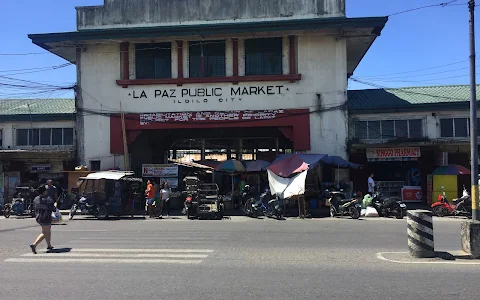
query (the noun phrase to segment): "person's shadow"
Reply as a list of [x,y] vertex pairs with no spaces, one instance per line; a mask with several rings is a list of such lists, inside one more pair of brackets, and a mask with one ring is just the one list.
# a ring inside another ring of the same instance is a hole
[[46,254],[47,253],[67,253],[71,251],[73,249],[71,248],[53,248],[55,249],[47,250]]

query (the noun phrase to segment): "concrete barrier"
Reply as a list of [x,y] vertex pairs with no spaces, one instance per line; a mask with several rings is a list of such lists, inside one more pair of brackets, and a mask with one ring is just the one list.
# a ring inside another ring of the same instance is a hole
[[461,227],[461,238],[462,248],[464,252],[469,253],[472,257],[476,259],[480,258],[480,221],[470,220],[462,222]]
[[413,211],[408,211],[407,216],[408,247],[410,253],[413,257],[422,258],[430,258],[435,257],[434,244],[434,240],[432,218],[432,212],[425,210],[417,210]]

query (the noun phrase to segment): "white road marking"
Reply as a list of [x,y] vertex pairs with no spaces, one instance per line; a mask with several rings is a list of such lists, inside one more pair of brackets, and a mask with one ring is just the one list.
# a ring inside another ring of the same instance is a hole
[[459,260],[451,261],[447,261],[449,260],[443,261],[402,261],[390,259],[384,257],[383,254],[408,254],[408,252],[379,252],[375,254],[377,258],[384,261],[402,264],[443,264],[464,265],[480,265],[480,261],[457,261]]
[[71,253],[68,252],[64,253],[39,253],[37,254],[29,253],[21,255],[23,257],[102,257],[106,258],[108,257],[131,258],[207,258],[209,255],[201,254],[164,254],[160,253],[154,254],[141,254],[143,253],[135,254],[122,254],[116,253],[118,254],[102,253]]
[[159,259],[117,259],[87,258],[83,258],[81,259],[75,258],[19,258],[11,258],[6,260],[3,262],[24,263],[119,263],[142,264],[154,264],[158,263],[175,264],[200,264],[203,260],[181,260]]
[[[108,232],[108,230],[85,230],[63,229],[65,230],[54,228],[53,231],[56,232]],[[41,230],[38,225],[37,228],[28,228],[20,229],[18,230],[25,231],[41,231]]]
[[114,249],[116,248],[107,249],[97,248],[99,249],[93,248],[75,248],[70,250],[73,252],[119,252],[131,253],[135,252],[152,253],[213,253],[214,251],[215,250],[205,249],[139,249]]
[[[161,237],[153,236],[151,237],[131,237],[129,238],[129,242],[134,242],[138,240],[146,240],[150,241],[161,240],[172,240],[189,241],[200,240],[202,241],[215,239],[214,240],[224,239],[228,237],[222,237],[215,236],[207,237],[173,237],[175,236],[167,237]],[[107,242],[113,241],[117,241],[122,238],[114,237],[82,237],[84,238],[80,238],[77,240],[88,241],[109,241]],[[124,241],[119,241],[122,242],[126,242]]]

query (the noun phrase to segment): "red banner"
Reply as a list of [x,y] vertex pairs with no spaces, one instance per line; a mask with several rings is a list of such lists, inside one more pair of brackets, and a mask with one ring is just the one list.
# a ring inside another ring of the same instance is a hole
[[373,159],[397,158],[417,158],[421,156],[420,147],[400,147],[398,148],[368,148],[366,154],[368,159]]
[[140,125],[146,125],[150,123],[173,123],[196,122],[207,122],[230,121],[268,120],[273,119],[286,115],[285,110],[263,110],[259,111],[222,111],[200,112],[179,112],[157,113],[145,113],[140,115]]

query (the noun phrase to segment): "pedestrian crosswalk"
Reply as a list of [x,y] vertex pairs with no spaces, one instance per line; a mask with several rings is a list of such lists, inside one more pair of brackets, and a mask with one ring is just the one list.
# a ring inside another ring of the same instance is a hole
[[18,257],[6,259],[4,262],[11,263],[110,263],[147,264],[200,264],[214,252],[214,250],[208,249],[152,249],[148,248],[144,249],[130,248],[72,248],[61,248],[50,252],[44,251],[40,251],[36,254],[30,253],[26,253]]

